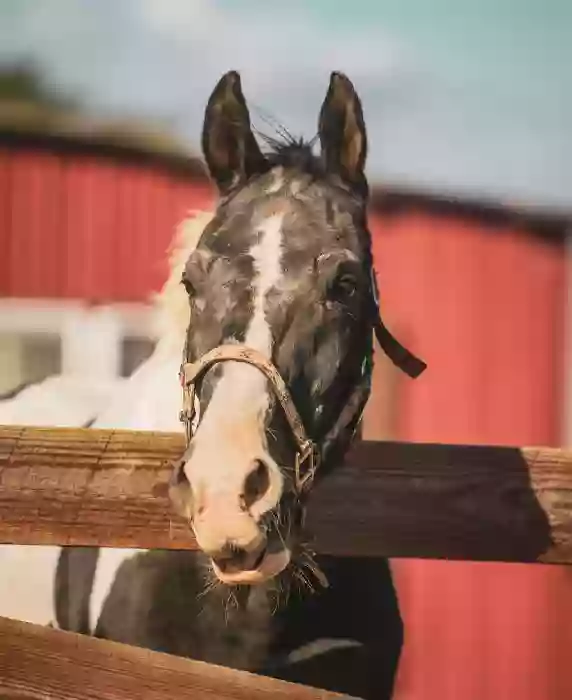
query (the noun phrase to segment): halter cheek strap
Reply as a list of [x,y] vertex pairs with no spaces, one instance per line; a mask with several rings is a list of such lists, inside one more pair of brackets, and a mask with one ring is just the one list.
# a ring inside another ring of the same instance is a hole
[[343,435],[347,433],[351,426],[351,435],[348,435],[348,443],[352,439],[362,417],[365,406],[371,390],[371,376],[364,375],[362,379],[356,387],[345,404],[334,425],[328,432],[322,440],[321,447],[322,462],[326,462],[332,449]]

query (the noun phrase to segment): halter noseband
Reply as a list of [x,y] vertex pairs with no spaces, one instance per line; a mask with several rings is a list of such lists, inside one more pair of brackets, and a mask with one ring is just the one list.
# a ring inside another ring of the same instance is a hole
[[295,483],[297,491],[301,493],[309,487],[313,481],[320,457],[315,444],[308,436],[290,393],[280,374],[273,364],[260,352],[244,345],[226,344],[217,347],[204,355],[195,362],[182,364],[180,372],[180,378],[183,390],[183,408],[179,417],[184,424],[188,445],[192,439],[194,430],[193,422],[196,416],[197,384],[208,370],[217,362],[236,361],[248,364],[259,370],[269,381],[275,395],[282,407],[296,444],[295,469]]

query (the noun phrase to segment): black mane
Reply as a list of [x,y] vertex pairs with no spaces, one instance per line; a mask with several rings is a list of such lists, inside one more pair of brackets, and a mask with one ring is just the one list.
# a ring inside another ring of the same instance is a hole
[[[322,156],[314,153],[313,148],[318,137],[317,133],[312,139],[307,140],[302,137],[294,137],[283,127],[276,128],[277,136],[272,136],[256,131],[267,146],[263,153],[268,165],[268,169],[281,166],[287,169],[294,169],[311,177],[315,180],[323,180],[328,178],[328,170]],[[369,198],[369,187],[366,179],[364,176],[358,184],[354,183],[355,191],[363,201]]]
[[326,177],[326,170],[322,158],[314,153],[313,149],[316,137],[310,140],[302,138],[295,138],[286,133],[278,138],[260,134],[269,148],[263,153],[271,168],[279,166],[286,168],[292,168],[317,178]]

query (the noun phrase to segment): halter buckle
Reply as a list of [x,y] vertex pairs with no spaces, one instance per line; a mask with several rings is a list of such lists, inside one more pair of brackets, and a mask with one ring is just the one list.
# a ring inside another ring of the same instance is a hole
[[295,477],[296,487],[299,493],[302,493],[305,489],[311,485],[314,479],[317,467],[317,457],[315,445],[310,439],[304,445],[297,450],[295,458]]
[[183,397],[183,407],[179,414],[179,421],[184,424],[187,441],[188,443],[192,439],[193,433],[193,421],[196,415],[195,400],[195,388],[193,383],[187,383],[185,377],[184,369],[182,367],[179,373],[180,382],[182,387]]

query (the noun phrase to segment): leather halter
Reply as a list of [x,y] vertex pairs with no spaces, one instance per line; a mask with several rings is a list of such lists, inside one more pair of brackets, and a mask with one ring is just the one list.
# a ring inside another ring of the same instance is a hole
[[235,344],[228,344],[219,346],[208,352],[195,362],[182,364],[180,375],[183,392],[183,408],[180,417],[185,426],[188,444],[193,436],[193,421],[196,415],[196,384],[213,365],[219,362],[232,361],[246,363],[261,371],[268,380],[276,397],[281,405],[296,443],[295,476],[297,490],[301,492],[313,481],[319,458],[315,444],[308,438],[302,421],[285,383],[277,369],[261,352],[247,346]]
[[[291,395],[281,375],[272,362],[257,350],[240,344],[224,344],[211,350],[194,362],[181,364],[180,379],[183,391],[183,407],[179,418],[184,424],[188,446],[194,434],[198,400],[197,385],[208,370],[218,362],[235,361],[249,364],[261,372],[268,380],[275,396],[281,405],[296,444],[295,469],[295,485],[299,496],[311,486],[318,468],[330,447],[343,432],[353,423],[355,433],[370,391],[371,365],[365,357],[362,369],[362,377],[344,406],[334,425],[322,440],[321,449],[309,438]],[[427,366],[398,342],[384,325],[379,315],[376,284],[373,279],[373,299],[375,312],[373,329],[380,346],[396,366],[413,378],[419,376]]]

